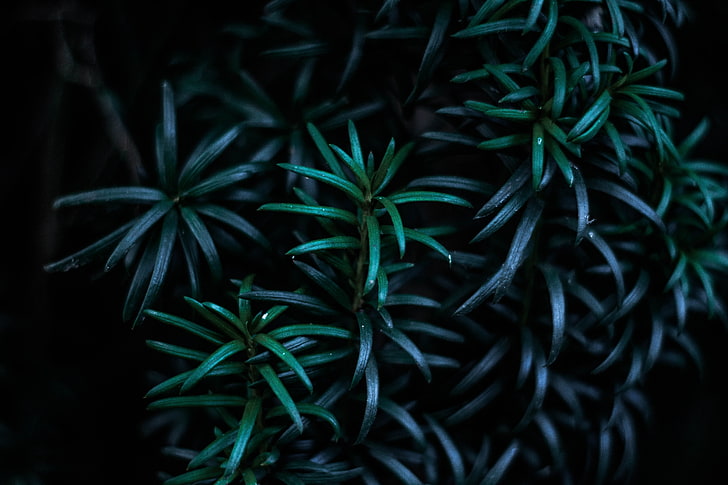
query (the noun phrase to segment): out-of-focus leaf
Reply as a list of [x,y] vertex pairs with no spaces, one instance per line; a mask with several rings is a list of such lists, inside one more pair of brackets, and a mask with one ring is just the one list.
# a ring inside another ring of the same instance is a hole
[[203,148],[198,147],[186,162],[179,175],[179,186],[185,189],[195,182],[204,169],[220,155],[238,136],[242,130],[242,126],[238,125],[228,130]]
[[538,266],[545,278],[552,310],[552,333],[551,348],[545,365],[551,365],[555,361],[559,354],[564,342],[566,333],[565,329],[566,325],[566,304],[563,285],[560,277],[556,269],[549,265],[543,264]]
[[279,304],[288,305],[304,309],[313,313],[322,315],[339,314],[333,309],[321,300],[315,297],[294,292],[269,290],[252,290],[241,293],[237,297],[247,299],[273,302]]
[[425,418],[438,439],[446,454],[453,474],[453,480],[456,485],[463,485],[465,482],[465,469],[462,456],[458,448],[452,438],[447,432],[444,427],[439,424],[433,417],[425,414]]
[[414,342],[405,334],[396,328],[383,325],[379,327],[382,333],[383,333],[410,355],[427,382],[430,382],[432,378],[431,372],[428,364],[426,358]]
[[358,311],[356,315],[359,332],[359,352],[355,369],[350,386],[351,389],[357,384],[364,374],[371,356],[373,344],[373,328],[370,319],[364,311]]
[[[523,62],[523,69],[528,69],[533,65],[549,44],[555,31],[558,19],[558,4],[557,0],[549,0],[549,9],[547,18],[547,22],[542,31],[538,39],[531,48]],[[524,30],[530,30],[534,24],[540,10],[540,5],[531,10],[524,26]],[[540,3],[544,0],[537,0]]]
[[442,2],[439,7],[436,14],[432,30],[419,67],[415,84],[404,105],[408,105],[418,97],[429,82],[435,69],[443,48],[446,41],[446,33],[450,23],[452,8],[452,2]]
[[519,453],[521,446],[517,441],[513,441],[498,459],[482,481],[482,485],[497,485],[501,480],[510,467],[513,461]]
[[510,347],[509,339],[501,338],[486,353],[450,391],[451,395],[456,396],[460,395],[469,390],[476,384],[485,378],[492,369],[503,359]]

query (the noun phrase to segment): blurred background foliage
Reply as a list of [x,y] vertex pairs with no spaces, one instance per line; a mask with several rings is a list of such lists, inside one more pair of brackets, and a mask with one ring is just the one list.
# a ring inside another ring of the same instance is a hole
[[[50,274],[43,271],[43,265],[83,243],[79,231],[63,231],[66,225],[82,226],[96,219],[66,221],[51,211],[52,201],[59,195],[91,187],[109,179],[133,184],[144,154],[154,153],[152,134],[159,114],[159,81],[179,67],[165,61],[184,51],[216,51],[220,26],[233,20],[246,23],[246,1],[231,9],[227,2],[68,1],[6,1],[1,22],[5,118],[0,173],[3,248],[0,284],[0,484],[34,484],[149,483],[160,465],[158,451],[164,444],[161,437],[145,435],[141,422],[148,417],[142,397],[150,387],[148,369],[162,367],[156,354],[145,347],[146,327],[132,329],[119,318],[125,295],[117,290],[124,275],[81,272]],[[695,326],[695,339],[704,350],[705,371],[701,379],[693,369],[656,369],[645,386],[654,400],[655,416],[639,447],[643,460],[638,467],[636,484],[708,484],[725,474],[725,459],[728,454],[728,400],[724,394],[728,339],[718,325]],[[728,103],[720,69],[728,45],[724,26],[728,16],[728,4],[717,0],[687,1],[692,15],[677,33],[678,65],[672,87],[684,92],[683,121],[676,126],[686,134],[706,115],[712,123],[712,132],[695,153],[717,160],[728,160]],[[97,311],[79,310],[90,301]]]

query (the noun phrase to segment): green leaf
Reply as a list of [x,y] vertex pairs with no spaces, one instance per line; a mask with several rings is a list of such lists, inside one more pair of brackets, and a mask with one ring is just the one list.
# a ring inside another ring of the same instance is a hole
[[389,199],[385,197],[378,196],[374,199],[381,203],[390,216],[393,230],[398,246],[400,259],[404,256],[406,242],[403,223],[396,205]]
[[133,245],[137,243],[152,226],[169,212],[173,208],[174,204],[171,200],[166,199],[157,203],[148,210],[142,215],[136,218],[132,227],[126,233],[117,245],[108,259],[105,265],[105,271],[108,271],[116,265],[126,254]]
[[335,207],[318,206],[290,203],[265,203],[257,210],[268,211],[274,211],[308,215],[316,217],[321,217],[332,220],[337,220],[354,225],[358,224],[356,216],[349,211]]
[[372,357],[368,361],[366,365],[365,375],[366,391],[366,400],[364,414],[362,421],[361,427],[354,444],[359,444],[366,438],[375,420],[379,404],[379,377],[376,359]]
[[310,393],[313,389],[313,386],[305,370],[292,353],[276,340],[268,335],[260,332],[253,337],[255,341],[270,351],[290,368],[298,377]]
[[439,301],[423,296],[411,294],[390,294],[385,304],[387,306],[414,306],[428,308],[440,308],[441,305]]
[[625,291],[624,278],[623,278],[621,266],[618,259],[609,245],[595,230],[588,230],[586,235],[589,242],[600,252],[607,262],[614,277],[617,293],[617,297],[620,302],[624,299]]
[[573,174],[574,185],[573,184],[577,207],[576,226],[576,239],[575,244],[578,244],[586,235],[589,222],[589,201],[587,189],[583,178],[580,171],[577,167],[574,167]]
[[262,405],[261,399],[257,396],[253,396],[246,402],[238,431],[233,448],[225,465],[225,473],[224,477],[231,477],[238,470],[250,438],[256,426],[258,418],[261,413]]
[[493,189],[491,185],[480,180],[452,175],[434,175],[419,177],[407,183],[407,188],[420,187],[434,187],[452,190],[459,190],[481,194],[491,193]]
[[208,375],[213,368],[236,354],[247,350],[246,346],[242,341],[235,340],[226,343],[220,347],[207,357],[193,372],[184,382],[180,391],[183,393],[187,391]]
[[498,190],[481,208],[476,214],[474,218],[480,218],[485,216],[496,209],[501,206],[513,196],[521,187],[525,185],[530,175],[530,163],[524,161],[511,175],[508,179]]
[[192,307],[195,311],[209,322],[213,324],[231,340],[237,340],[240,336],[238,332],[238,325],[234,324],[228,319],[222,318],[202,303],[190,297],[184,297],[185,302]]
[[567,140],[571,141],[577,137],[582,135],[590,126],[594,125],[603,113],[607,112],[612,99],[610,92],[605,89],[586,110],[582,116],[573,127],[567,135]]
[[506,135],[481,142],[477,144],[477,148],[484,150],[491,150],[496,151],[528,144],[532,140],[531,135],[524,133],[515,133],[517,134]]
[[[375,173],[372,182],[372,190],[374,195],[379,194],[391,181],[414,147],[414,143],[412,142],[406,144],[392,156],[386,157],[390,152],[389,147],[379,167]],[[394,140],[389,144],[394,148]]]
[[299,434],[303,432],[303,422],[299,411],[295,403],[282,382],[271,366],[267,364],[264,364],[257,367],[258,371],[268,384],[270,388],[279,400],[292,420]]
[[363,293],[366,294],[372,290],[376,282],[380,262],[381,252],[380,230],[378,221],[374,215],[368,215],[365,220],[367,232],[368,248],[368,266]]
[[552,99],[551,112],[551,116],[553,120],[560,118],[566,98],[567,84],[565,67],[563,61],[557,57],[551,57],[548,59],[554,73],[553,88],[554,95]]
[[322,182],[344,192],[350,199],[359,204],[363,203],[365,198],[361,190],[353,183],[340,176],[312,168],[286,163],[281,163],[277,165],[287,170]]
[[[320,405],[311,403],[297,403],[296,405],[300,413],[306,415],[311,415],[322,419],[329,423],[334,433],[334,438],[337,439],[342,436],[341,429],[339,422],[335,415],[330,411]],[[266,417],[273,417],[281,415],[286,412],[284,408],[278,407],[279,408],[274,408],[267,412]]]
[[[487,387],[475,397],[466,402],[461,403],[449,414],[445,420],[445,424],[449,426],[453,426],[467,421],[478,413],[503,392],[504,388],[500,381],[496,381]],[[456,364],[454,368],[457,369],[460,365]]]
[[543,176],[544,164],[544,152],[545,145],[543,125],[539,122],[535,122],[533,126],[531,144],[531,156],[532,188],[533,192],[538,190]]
[[546,137],[545,140],[546,149],[553,158],[561,172],[565,180],[570,187],[573,185],[574,179],[574,173],[571,162],[569,160],[563,152],[558,144],[553,141],[550,137]]
[[298,324],[279,327],[268,332],[269,336],[278,340],[282,340],[294,337],[304,336],[325,337],[329,337],[345,339],[353,339],[353,334],[348,330],[327,325],[322,325],[309,323],[307,324]]
[[210,355],[206,352],[199,351],[176,345],[151,340],[147,340],[146,343],[149,348],[163,353],[184,359],[202,362]]
[[484,113],[487,116],[493,117],[505,120],[530,122],[537,120],[537,114],[534,110],[528,109],[499,108],[487,103],[477,101],[468,100],[463,103],[468,108]]
[[[418,230],[408,228],[404,228],[404,234],[406,239],[420,243],[441,254],[449,262],[451,262],[451,254],[443,245],[430,236]],[[383,234],[389,235],[395,234],[395,229],[391,226],[383,226],[381,229]]]
[[[555,31],[559,17],[558,4],[557,0],[549,0],[549,10],[546,24],[543,29],[538,39],[526,56],[523,62],[523,69],[527,70],[533,65],[549,44]],[[536,8],[532,8],[523,30],[530,30],[535,23],[537,17],[540,12],[540,5]],[[539,4],[544,0],[538,0]]]
[[471,208],[472,206],[469,202],[462,198],[454,195],[439,192],[419,190],[410,190],[390,195],[389,200],[395,204],[400,204],[418,202],[437,202]]
[[181,171],[179,177],[179,187],[184,190],[190,188],[192,183],[196,181],[204,169],[220,155],[239,135],[242,130],[242,125],[238,125],[228,130],[209,144],[205,141],[201,146],[196,149],[187,161]]
[[295,256],[311,252],[315,252],[335,250],[356,249],[360,249],[360,240],[350,236],[334,236],[332,237],[319,239],[303,243],[287,251],[287,255]]
[[357,385],[360,380],[363,376],[367,367],[371,355],[373,344],[373,329],[371,321],[364,311],[360,311],[356,312],[356,317],[359,330],[359,351],[356,365],[350,386],[350,389]]
[[309,122],[307,125],[307,129],[317,148],[323,157],[331,171],[337,176],[342,179],[346,178],[345,174],[329,145],[319,130],[317,129],[315,125]]
[[597,49],[593,34],[588,30],[584,22],[571,16],[561,15],[559,21],[569,25],[575,29],[582,40],[586,45],[590,60],[590,69],[593,80],[593,86],[597,88],[599,87],[601,82],[600,65]]

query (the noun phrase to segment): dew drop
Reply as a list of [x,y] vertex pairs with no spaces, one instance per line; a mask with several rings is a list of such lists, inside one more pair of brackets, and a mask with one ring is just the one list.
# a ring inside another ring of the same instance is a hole
[[270,313],[266,312],[261,316],[261,320],[262,319],[264,320],[268,318],[269,314]]
[[543,143],[543,138],[541,137],[537,137],[536,140],[537,145],[542,145]]

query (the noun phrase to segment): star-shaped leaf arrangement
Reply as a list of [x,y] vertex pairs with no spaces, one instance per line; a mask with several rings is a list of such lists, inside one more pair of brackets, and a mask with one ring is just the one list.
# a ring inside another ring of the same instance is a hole
[[242,127],[238,125],[202,141],[182,165],[178,168],[176,118],[173,92],[168,82],[162,84],[162,122],[158,125],[155,136],[157,187],[129,186],[102,188],[63,196],[55,201],[54,208],[108,204],[126,204],[149,207],[132,219],[92,244],[72,254],[45,266],[46,271],[66,271],[86,264],[101,255],[110,251],[103,270],[108,271],[124,260],[135,266],[123,310],[123,319],[137,324],[143,316],[142,311],[156,300],[165,281],[174,251],[180,247],[184,256],[192,294],[199,294],[200,280],[198,259],[201,254],[210,270],[213,280],[219,281],[223,274],[220,256],[212,227],[220,224],[241,234],[264,246],[268,245],[266,238],[254,225],[234,211],[219,204],[236,184],[266,169],[268,164],[247,162],[236,164],[208,175],[204,172],[239,137]]

